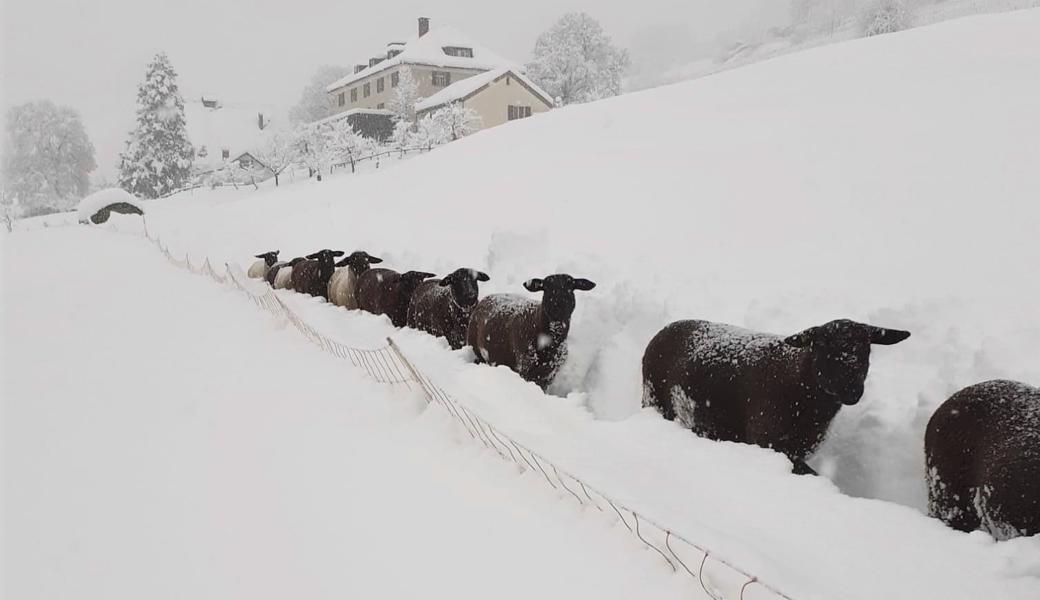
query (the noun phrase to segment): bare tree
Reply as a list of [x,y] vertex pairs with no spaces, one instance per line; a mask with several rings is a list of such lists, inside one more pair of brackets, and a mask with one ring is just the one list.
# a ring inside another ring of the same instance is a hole
[[267,136],[262,145],[254,150],[253,155],[260,162],[273,174],[276,188],[279,184],[279,175],[299,159],[300,153],[301,141],[298,136],[290,132],[282,131],[274,131]]

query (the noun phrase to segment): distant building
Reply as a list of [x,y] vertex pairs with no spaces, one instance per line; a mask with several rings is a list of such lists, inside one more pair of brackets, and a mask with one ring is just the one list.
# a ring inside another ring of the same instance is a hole
[[243,166],[248,166],[252,163],[260,163],[252,155],[264,142],[276,122],[275,111],[272,107],[243,103],[225,103],[215,98],[204,96],[197,100],[185,99],[185,117],[188,136],[195,149],[195,169],[198,174],[215,170],[230,162],[237,162]]
[[334,111],[342,113],[359,109],[384,110],[398,84],[401,70],[409,67],[417,84],[418,94],[423,100],[415,106],[420,117],[450,102],[460,102],[478,112],[485,128],[550,110],[553,105],[552,98],[523,75],[519,67],[450,27],[443,27],[431,30],[429,19],[419,18],[417,37],[407,42],[391,42],[385,52],[355,67],[354,73],[335,82],[327,87]]

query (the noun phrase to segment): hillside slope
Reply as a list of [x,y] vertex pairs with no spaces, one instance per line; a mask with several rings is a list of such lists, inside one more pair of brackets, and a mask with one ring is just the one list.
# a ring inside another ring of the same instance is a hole
[[[461,265],[481,267],[493,276],[485,291],[520,291],[520,281],[560,270],[590,278],[601,285],[578,299],[569,363],[552,391],[570,398],[546,398],[501,370],[467,366],[462,355],[424,356],[497,422],[558,458],[585,469],[630,500],[752,563],[749,567],[820,597],[1033,597],[1040,556],[1034,540],[994,545],[983,536],[956,534],[906,508],[841,496],[824,481],[792,480],[772,453],[704,442],[640,409],[639,358],[648,339],[671,319],[706,318],[785,334],[841,316],[911,330],[914,337],[899,346],[877,349],[862,403],[842,410],[814,464],[844,493],[924,508],[922,433],[929,414],[950,392],[994,376],[1040,382],[1040,281],[1034,270],[1040,251],[1040,110],[1040,9],[967,19],[813,50],[698,80],[566,109],[484,132],[383,172],[251,192],[202,192],[153,203],[149,223],[175,249],[237,262],[271,247],[293,256],[325,246],[369,250],[394,267],[444,272]],[[349,340],[363,325],[377,341],[388,329],[385,323],[315,306],[314,317]],[[413,334],[402,334],[412,345],[432,345]],[[867,578],[868,567],[889,578]]]

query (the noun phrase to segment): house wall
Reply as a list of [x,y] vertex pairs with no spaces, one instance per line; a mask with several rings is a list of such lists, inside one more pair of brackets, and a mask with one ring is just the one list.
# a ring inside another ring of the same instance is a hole
[[551,106],[547,105],[539,96],[533,93],[516,78],[507,74],[464,101],[464,105],[475,110],[482,117],[482,128],[488,128],[503,124],[508,121],[508,109],[510,105],[531,107],[532,116],[551,110]]
[[[379,108],[380,104],[388,105],[393,91],[391,84],[391,74],[399,71],[406,66],[411,69],[413,77],[417,84],[419,97],[429,97],[443,88],[434,86],[432,82],[432,72],[437,71],[445,71],[451,73],[451,84],[484,71],[477,69],[447,68],[432,67],[419,65],[402,65],[383,70],[329,93],[333,108],[333,114],[355,108]],[[377,81],[381,77],[384,81],[384,90],[381,94],[377,92]],[[366,98],[363,93],[363,89],[366,82],[370,84],[371,95]],[[350,89],[357,89],[357,102],[351,102]],[[341,107],[338,102],[339,93],[344,93],[344,103]]]

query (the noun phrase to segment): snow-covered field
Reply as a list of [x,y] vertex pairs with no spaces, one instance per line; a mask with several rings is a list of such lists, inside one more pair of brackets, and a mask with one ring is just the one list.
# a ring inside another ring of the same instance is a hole
[[[313,324],[339,340],[370,347],[391,332],[426,373],[498,426],[609,492],[769,581],[795,598],[1036,598],[1040,588],[1040,539],[996,543],[982,533],[960,534],[924,516],[923,427],[937,404],[964,385],[999,376],[1040,383],[1040,279],[1036,274],[1040,217],[1040,10],[968,19],[809,51],[703,79],[562,110],[484,132],[382,171],[252,191],[201,191],[147,204],[149,227],[177,252],[244,264],[253,253],[278,248],[288,257],[325,247],[368,250],[396,268],[446,272],[460,265],[482,268],[493,277],[483,290],[519,292],[522,280],[562,270],[600,284],[578,298],[569,362],[549,397],[504,370],[470,365],[465,351],[451,353],[441,341],[300,297],[284,296]],[[363,576],[402,578],[379,560],[378,522],[333,512],[351,495],[352,468],[405,488],[422,483],[415,455],[442,462],[466,508],[498,523],[496,491],[517,484],[473,449],[448,443],[458,433],[403,399],[394,401],[321,355],[249,305],[170,269],[143,240],[74,228],[12,234],[5,243],[5,339],[37,349],[51,348],[36,332],[54,330],[62,376],[44,379],[35,360],[15,365],[4,458],[22,478],[41,456],[67,477],[81,472],[68,456],[116,460],[104,472],[82,514],[39,481],[8,503],[45,519],[56,510],[65,521],[27,522],[23,530],[68,550],[70,569],[101,569],[74,554],[118,517],[185,541],[217,527],[216,562],[173,561],[200,577],[236,565],[232,549],[254,530],[235,520],[301,514],[307,519],[264,534],[282,544],[250,543],[246,555],[261,565],[292,561],[282,583],[336,559],[364,561]],[[706,318],[773,332],[793,332],[840,316],[910,330],[914,336],[899,346],[877,349],[862,403],[842,410],[814,464],[826,478],[792,477],[785,459],[764,449],[704,441],[640,408],[640,357],[647,340],[671,319]],[[690,591],[625,541],[599,541],[612,532],[600,522],[588,526],[570,510],[576,531],[536,530],[573,540],[594,555],[577,567],[554,560],[569,547],[555,537],[517,541],[555,573],[589,568],[609,595],[647,597]],[[43,258],[73,274],[107,256],[119,269],[55,295]],[[555,518],[566,511],[526,488],[501,509]],[[483,582],[491,559],[476,549],[452,561]],[[173,511],[178,528],[129,510],[137,493],[150,495],[153,516]],[[440,512],[397,505],[416,528],[440,526]],[[45,568],[52,557],[34,543],[15,573]],[[100,366],[123,361],[149,375],[128,380]],[[90,439],[88,422],[99,428],[103,450],[61,446]],[[382,517],[394,511],[374,499],[357,501]],[[106,491],[127,487],[126,496],[102,507]],[[143,534],[162,552],[187,551]],[[514,521],[499,525],[524,536],[531,527]],[[541,594],[593,596],[576,587]],[[115,554],[118,537],[90,557]],[[165,495],[155,491],[171,480],[184,486]],[[147,314],[126,313],[128,304],[150,305]],[[128,472],[146,479],[140,487],[123,482]],[[71,515],[103,514],[84,526]],[[420,562],[441,550],[431,541]],[[89,405],[73,395],[90,388]],[[71,422],[52,424],[58,410]]]

